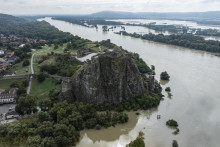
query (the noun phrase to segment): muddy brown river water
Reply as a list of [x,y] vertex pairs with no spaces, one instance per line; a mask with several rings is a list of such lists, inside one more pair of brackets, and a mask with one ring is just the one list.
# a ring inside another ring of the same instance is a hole
[[[128,124],[119,125],[114,128],[113,127],[99,130],[85,130],[81,132],[81,139],[77,146],[78,147],[120,147],[124,146],[131,141],[135,139],[139,131],[143,131],[145,134],[145,142],[147,147],[171,147],[172,141],[175,138],[178,142],[180,147],[219,147],[220,141],[220,84],[220,58],[206,52],[187,49],[175,46],[167,45],[139,39],[132,38],[127,36],[122,36],[115,34],[113,32],[102,32],[101,27],[97,30],[94,28],[87,28],[82,26],[76,25],[62,21],[54,20],[50,18],[45,18],[43,19],[62,31],[69,32],[80,37],[94,41],[99,41],[107,39],[129,51],[138,53],[148,65],[155,65],[156,69],[156,79],[159,79],[159,75],[162,71],[166,71],[170,74],[171,78],[169,82],[162,86],[164,90],[166,86],[170,86],[173,95],[172,99],[167,97],[167,93],[163,91],[164,99],[157,108],[146,111],[140,111],[141,115],[137,116],[134,112],[128,112],[130,118]],[[173,130],[166,127],[165,123],[169,119],[175,119],[179,124],[180,133],[177,136],[172,134]],[[156,115],[161,114],[161,119],[157,120]],[[135,30],[141,29],[137,27],[129,28]]]

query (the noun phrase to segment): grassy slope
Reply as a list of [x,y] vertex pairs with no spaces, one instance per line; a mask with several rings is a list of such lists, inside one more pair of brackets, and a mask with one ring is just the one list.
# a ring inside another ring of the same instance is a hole
[[56,85],[56,81],[55,79],[47,78],[46,77],[45,81],[44,81],[41,83],[38,82],[37,79],[34,79],[32,83],[31,92],[30,94],[35,96],[39,98],[40,99],[48,96],[50,90],[57,88],[60,88],[60,85]]
[[11,84],[14,82],[18,82],[19,85],[22,84],[20,83],[26,79],[8,79],[6,80],[0,80],[0,88],[3,89],[9,89]]

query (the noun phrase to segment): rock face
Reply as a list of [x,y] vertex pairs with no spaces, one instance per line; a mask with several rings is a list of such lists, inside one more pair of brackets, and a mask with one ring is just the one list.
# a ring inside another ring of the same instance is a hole
[[141,75],[134,61],[130,55],[125,53],[125,52],[118,49],[111,49],[113,50],[108,50],[104,53],[96,55],[97,56],[92,57],[91,61],[85,63],[83,67],[74,75],[71,85],[71,89],[70,87],[69,90],[65,89],[65,92],[61,93],[60,100],[74,101],[75,100],[80,101],[85,103],[89,103],[97,105],[106,105],[117,104],[124,100],[130,99],[130,98],[143,95],[146,89],[145,89]]
[[79,58],[83,57],[87,55],[95,52],[94,50],[87,48],[83,50],[78,50],[77,53],[77,57]]
[[100,44],[107,47],[111,48],[112,46],[111,41],[112,40],[109,39],[101,41],[101,43]]

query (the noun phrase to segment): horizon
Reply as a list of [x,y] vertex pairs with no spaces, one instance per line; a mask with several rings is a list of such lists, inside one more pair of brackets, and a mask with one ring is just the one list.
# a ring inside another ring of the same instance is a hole
[[142,13],[156,13],[161,14],[170,13],[168,14],[179,13],[183,14],[186,13],[205,13],[216,12],[220,12],[220,10],[212,11],[198,11],[194,12],[190,11],[186,12],[177,12],[179,11],[173,12],[152,12],[154,11],[150,12],[145,12],[141,11],[137,12],[123,11],[115,11],[107,10],[105,11],[100,11],[92,13],[84,14],[69,14],[71,13],[62,14],[56,13],[58,14],[48,14],[50,13],[46,14],[48,13],[42,14],[44,13],[40,14],[17,14],[1,13],[0,11],[0,14],[3,14],[17,16],[32,16],[47,15],[52,15],[50,16],[55,15],[53,16],[58,15],[73,15],[77,16],[82,15],[82,16],[95,14],[98,13],[106,12],[121,13],[131,13],[135,14]]
[[135,0],[137,1],[129,0],[100,0],[82,0],[79,2],[75,0],[69,1],[71,0],[44,0],[43,2],[39,0],[0,0],[1,5],[0,6],[0,13],[6,14],[17,15],[45,15],[43,14],[50,15],[59,15],[57,14],[64,15],[86,15],[104,11],[116,11],[120,10],[120,12],[131,12],[136,13],[140,12],[159,13],[180,13],[197,12],[220,11],[219,7],[220,1],[216,0],[169,0],[171,1],[163,0]]

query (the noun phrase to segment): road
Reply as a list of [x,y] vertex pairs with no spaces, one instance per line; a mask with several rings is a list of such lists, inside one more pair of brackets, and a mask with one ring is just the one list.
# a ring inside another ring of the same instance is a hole
[[[30,94],[32,83],[32,81],[33,77],[31,76],[29,80],[29,85],[27,89],[27,94]],[[35,53],[34,53],[31,58],[31,74],[34,74],[33,65],[33,61]]]
[[[29,80],[29,85],[27,89],[27,94],[30,94],[32,84],[33,76],[31,76]],[[34,74],[33,61],[34,57],[36,53],[34,53],[33,55],[32,53],[31,62],[31,74]],[[38,53],[43,52],[45,51],[39,51],[41,52],[36,52]],[[46,49],[49,50],[50,50],[50,48]]]

